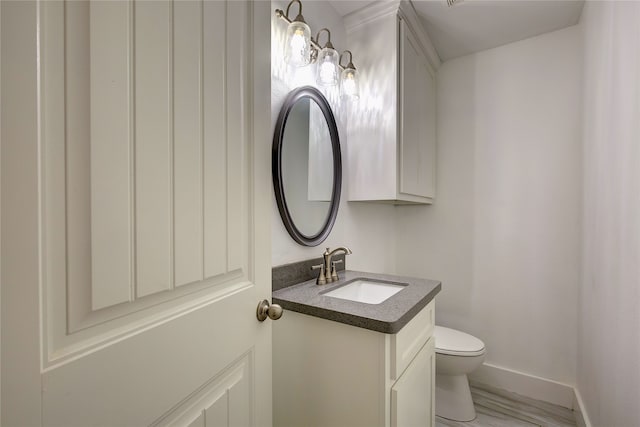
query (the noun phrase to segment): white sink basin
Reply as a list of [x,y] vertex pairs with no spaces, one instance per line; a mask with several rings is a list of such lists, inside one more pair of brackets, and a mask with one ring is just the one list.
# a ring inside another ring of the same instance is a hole
[[379,304],[398,292],[403,289],[406,285],[375,281],[364,279],[356,279],[355,281],[324,294],[326,296],[348,300],[371,304]]

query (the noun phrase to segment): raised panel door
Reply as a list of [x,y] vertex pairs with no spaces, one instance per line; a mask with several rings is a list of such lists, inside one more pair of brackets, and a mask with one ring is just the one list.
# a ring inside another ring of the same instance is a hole
[[[33,116],[10,130],[38,135],[32,140],[3,140],[3,162],[20,162],[26,167],[3,172],[3,182],[12,181],[11,191],[3,193],[3,208],[8,197],[18,193],[37,201],[37,216],[20,204],[11,204],[12,222],[2,224],[20,230],[37,229],[36,252],[9,267],[14,277],[29,277],[28,265],[38,265],[38,280],[2,284],[23,312],[38,312],[39,331],[22,330],[20,312],[12,315],[1,346],[15,359],[37,347],[41,365],[3,366],[13,379],[38,378],[37,392],[30,395],[22,387],[13,398],[22,405],[4,405],[2,415],[7,424],[21,424],[25,408],[40,414],[42,425],[271,425],[271,325],[256,321],[256,303],[270,295],[269,186],[269,107],[269,4],[259,1],[57,1],[25,2],[3,7],[3,19],[21,20],[1,35],[14,49],[32,53],[39,61],[20,65],[21,85],[37,88],[37,99],[21,99],[18,93],[2,100],[3,117],[18,102],[30,105]],[[20,27],[37,29],[38,38],[31,41],[17,36]],[[3,248],[21,244],[20,232],[3,238]]]

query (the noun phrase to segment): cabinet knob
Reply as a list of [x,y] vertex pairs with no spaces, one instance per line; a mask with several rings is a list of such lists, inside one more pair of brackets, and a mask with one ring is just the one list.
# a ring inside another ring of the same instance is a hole
[[265,299],[260,302],[257,307],[256,315],[258,320],[262,322],[268,317],[273,320],[276,320],[282,318],[283,310],[281,306],[277,304],[270,304],[268,300]]

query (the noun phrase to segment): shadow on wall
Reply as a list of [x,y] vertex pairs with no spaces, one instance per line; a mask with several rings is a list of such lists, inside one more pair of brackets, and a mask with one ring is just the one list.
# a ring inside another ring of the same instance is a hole
[[[287,24],[272,13],[271,22],[271,101],[272,131],[281,108],[288,93],[297,87],[309,85],[315,87],[315,64],[304,67],[296,67],[288,65],[284,59],[284,46]],[[290,237],[283,224],[273,196],[272,211],[272,262],[274,266],[296,261],[319,257],[322,252],[323,245],[337,246],[346,244],[343,237],[344,231],[342,213],[345,203],[344,196],[341,201],[339,213],[331,234],[325,243],[318,247],[307,247],[299,245]],[[336,46],[343,46],[345,35],[341,19],[330,5],[319,2],[307,2],[305,6],[305,18],[313,31],[326,26],[332,28],[332,39]],[[342,108],[337,87],[323,88],[318,87],[327,99],[334,113],[341,142],[346,130],[345,115]],[[288,2],[271,2],[272,9],[285,9]],[[324,24],[319,27],[318,23]]]
[[463,329],[472,311],[474,253],[473,246],[475,201],[474,196],[475,156],[476,106],[475,61],[473,55],[459,59],[457,64],[444,63],[438,72],[438,144],[437,195],[436,202],[429,207],[415,206],[404,206],[399,208],[397,225],[399,240],[398,270],[400,274],[443,280],[443,291],[438,297],[437,317],[439,323]]
[[584,249],[583,274],[580,298],[577,387],[583,399],[592,426],[636,426],[640,425],[640,315],[640,155],[640,26],[640,2],[586,2],[581,21],[584,33],[585,70],[584,123]]
[[581,105],[581,68],[579,28],[575,26],[446,62],[438,71],[438,175],[436,203],[430,208],[404,207],[398,211],[398,273],[442,280],[444,288],[438,298],[437,323],[474,334],[486,343],[489,363],[569,384],[575,383],[577,303],[580,257],[581,177],[580,111]]
[[[338,86],[327,89],[321,89],[331,106],[337,123],[341,144],[343,164],[343,183],[341,200],[336,222],[328,239],[317,247],[303,247],[294,242],[288,234],[282,223],[274,198],[272,210],[272,265],[279,265],[320,256],[324,247],[350,246],[354,253],[348,258],[348,268],[383,273],[395,273],[395,245],[396,239],[394,213],[394,207],[386,205],[348,203],[348,181],[346,172],[349,165],[346,154],[347,135],[346,131],[348,103],[340,102]],[[282,46],[287,25],[273,14],[271,24],[272,48],[271,110],[272,118],[272,131],[283,101],[292,88],[308,84],[315,87],[314,66],[291,70],[284,62]],[[328,2],[314,1],[304,2],[304,16],[314,33],[324,27],[330,27],[333,45],[341,50],[350,48],[346,41],[346,33],[342,18]],[[271,2],[272,9],[286,8],[287,2]],[[356,63],[360,72],[365,72],[365,68]],[[354,51],[354,61],[358,53]]]

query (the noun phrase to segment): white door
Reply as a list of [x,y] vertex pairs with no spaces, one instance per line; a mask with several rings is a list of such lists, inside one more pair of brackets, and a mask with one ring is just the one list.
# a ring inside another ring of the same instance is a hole
[[192,426],[271,426],[271,321],[256,320],[256,304],[270,295],[270,163],[269,2],[221,1],[2,1],[2,35],[2,425],[117,426],[173,425]]

